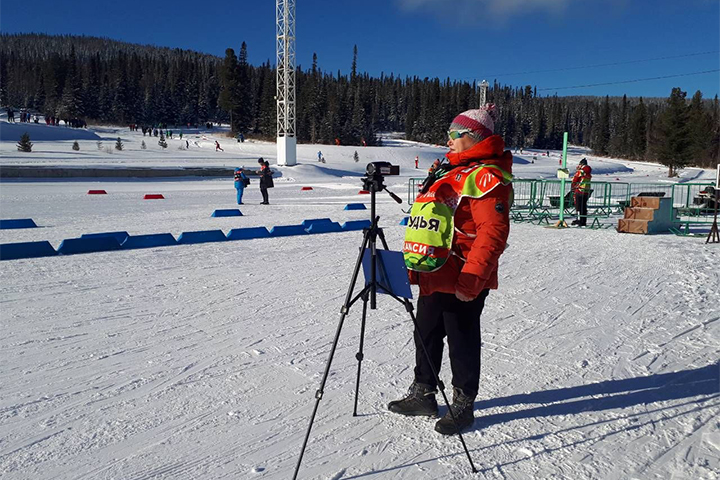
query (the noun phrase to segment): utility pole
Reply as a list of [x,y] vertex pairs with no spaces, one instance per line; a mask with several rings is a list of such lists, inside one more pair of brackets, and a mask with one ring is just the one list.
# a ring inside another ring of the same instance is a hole
[[295,69],[295,0],[276,0],[276,42],[277,64],[277,88],[276,92],[277,106],[277,164],[291,166],[296,164],[296,92]]
[[483,107],[487,102],[487,92],[489,87],[489,83],[486,80],[482,80],[479,85],[480,90],[479,93],[480,100],[479,101],[479,107]]

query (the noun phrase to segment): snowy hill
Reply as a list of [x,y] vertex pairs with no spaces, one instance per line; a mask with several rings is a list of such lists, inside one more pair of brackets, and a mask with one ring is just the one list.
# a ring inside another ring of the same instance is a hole
[[[292,477],[362,237],[359,231],[65,256],[0,262],[0,469],[3,479],[286,479]],[[698,238],[622,235],[613,230],[549,229],[527,224],[512,224],[508,248],[500,260],[500,288],[489,295],[483,317],[482,375],[474,425],[464,438],[479,473],[473,475],[458,439],[435,434],[432,420],[404,418],[387,412],[386,403],[403,395],[412,380],[413,348],[411,323],[403,306],[381,295],[378,310],[368,312],[358,414],[352,416],[362,306],[355,305],[347,318],[299,475],[302,479],[717,479],[720,465],[720,249]],[[297,224],[307,218],[327,217],[339,222],[369,218],[368,211],[343,211],[344,204],[370,200],[357,194],[366,162],[382,160],[401,165],[401,176],[388,178],[388,187],[405,199],[409,177],[419,177],[446,149],[386,136],[383,147],[298,145],[298,167],[276,167],[274,143],[229,140],[222,131],[183,131],[192,148],[182,151],[177,137],[163,151],[153,139],[117,126],[88,129],[108,146],[120,135],[126,147],[122,152],[98,150],[95,138],[61,137],[38,140],[31,154],[18,152],[14,140],[0,141],[0,164],[71,166],[254,166],[261,155],[282,173],[264,206],[255,182],[247,189],[241,217],[211,218],[213,209],[236,208],[232,179],[159,179],[13,180],[0,183],[0,218],[33,218],[41,229],[0,230],[0,243],[47,240],[56,248],[63,239],[98,232],[127,231],[130,235]],[[667,182],[665,166],[592,157],[585,149],[571,149],[569,166],[586,156],[597,178],[633,182]],[[524,178],[554,178],[560,153],[527,152],[515,155],[514,174]],[[383,194],[378,196],[378,211],[390,248],[399,250],[404,236],[402,207]],[[686,169],[680,181],[714,179],[714,171]],[[142,201],[144,193],[162,193],[166,200]],[[440,377],[449,385],[451,376],[446,358]],[[106,188],[108,195],[86,195],[92,188]],[[226,151],[214,152],[216,139]],[[316,161],[320,149],[328,163]],[[69,148],[77,138],[81,151]]]

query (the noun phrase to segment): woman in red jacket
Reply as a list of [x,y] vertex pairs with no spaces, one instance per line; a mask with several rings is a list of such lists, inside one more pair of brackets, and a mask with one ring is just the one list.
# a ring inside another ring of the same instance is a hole
[[[464,112],[456,117],[450,125],[447,162],[431,172],[413,206],[404,244],[405,260],[410,272],[411,283],[419,285],[420,293],[417,310],[419,332],[415,331],[416,362],[413,382],[407,396],[388,405],[390,411],[405,415],[436,416],[438,409],[435,395],[438,386],[420,342],[420,337],[426,347],[436,373],[440,371],[443,352],[443,339],[447,337],[452,374],[453,400],[451,407],[461,430],[473,425],[474,400],[478,393],[480,370],[480,318],[488,292],[498,286],[498,261],[505,248],[509,232],[509,214],[512,191],[511,181],[512,155],[505,148],[503,139],[494,133],[494,105]],[[453,434],[457,432],[449,412],[435,424],[435,430],[443,434]]]

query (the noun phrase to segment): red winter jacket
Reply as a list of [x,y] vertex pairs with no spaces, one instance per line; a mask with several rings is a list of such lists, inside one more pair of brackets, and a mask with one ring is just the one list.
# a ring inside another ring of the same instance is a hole
[[[421,296],[439,292],[454,294],[458,290],[465,295],[474,298],[484,289],[497,289],[498,283],[497,271],[499,257],[504,251],[509,233],[509,216],[512,185],[500,185],[480,199],[463,198],[454,215],[455,231],[452,246],[453,251],[462,257],[465,261],[452,254],[448,260],[439,270],[430,273],[410,272],[410,283],[419,284]],[[507,172],[512,174],[512,154],[508,151],[504,151],[504,140],[498,135],[493,135],[461,153],[448,153],[446,156],[452,165],[463,167],[475,163],[483,163],[497,166]]]
[[587,194],[589,193],[592,176],[591,174],[592,170],[590,166],[586,165],[579,165],[574,176],[572,180],[571,189],[574,193]]

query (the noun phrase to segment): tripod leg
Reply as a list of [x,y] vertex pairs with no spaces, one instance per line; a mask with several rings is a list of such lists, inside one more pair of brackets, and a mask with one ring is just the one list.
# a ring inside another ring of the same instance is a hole
[[357,408],[359,391],[361,370],[361,365],[364,358],[363,350],[364,346],[364,337],[366,322],[367,307],[368,301],[367,291],[363,296],[363,310],[362,314],[360,338],[359,350],[356,356],[358,363],[355,394],[353,416],[357,416]]
[[402,300],[395,296],[391,295],[397,300],[405,305],[406,309],[410,315],[419,338],[421,347],[434,376],[440,391],[453,420],[456,430],[469,462],[473,472],[477,473],[478,471],[475,467],[465,442],[459,428],[455,415],[450,407],[450,403],[446,395],[443,383],[440,380],[437,372],[434,367],[430,356],[420,334],[420,330],[413,309],[411,302],[407,299]]
[[[328,359],[320,386],[315,395],[316,400],[298,460],[293,477],[293,480],[297,478],[298,473],[318,408],[319,404],[324,392],[324,388],[326,383],[343,324],[352,303],[352,296],[362,263],[362,259],[370,237],[370,229],[364,233],[363,241],[355,266],[344,304],[341,310],[341,315]],[[368,287],[365,287],[362,292],[363,298],[366,298]]]

